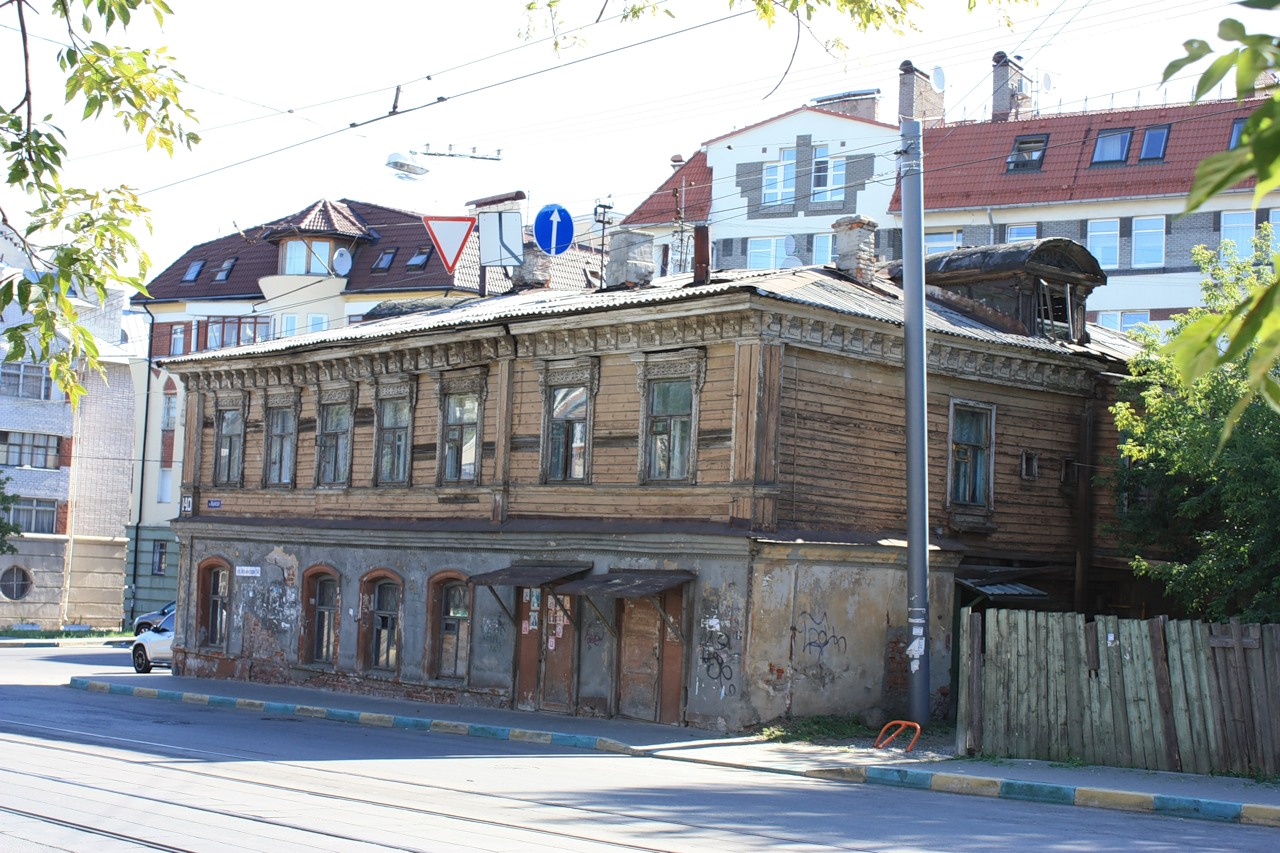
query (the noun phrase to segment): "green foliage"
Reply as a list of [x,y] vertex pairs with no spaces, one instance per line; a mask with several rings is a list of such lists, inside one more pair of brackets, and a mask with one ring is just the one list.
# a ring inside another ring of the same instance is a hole
[[877,732],[859,723],[854,717],[837,715],[825,715],[812,717],[780,719],[761,728],[761,735],[770,741],[802,741],[815,742],[847,740],[857,738],[874,737]]
[[[1112,409],[1124,440],[1120,449],[1126,464],[1117,476],[1127,507],[1120,526],[1125,545],[1135,553],[1134,570],[1163,582],[1167,592],[1193,616],[1216,620],[1237,616],[1247,621],[1280,621],[1280,526],[1275,523],[1275,497],[1280,488],[1280,415],[1251,393],[1254,352],[1243,350],[1186,382],[1177,359],[1163,348],[1154,330],[1141,335],[1143,351],[1131,364],[1132,379],[1126,385],[1125,398]],[[1192,255],[1207,277],[1202,287],[1206,306],[1177,319],[1175,329],[1182,334],[1208,319],[1220,318],[1275,287],[1273,268],[1259,263],[1269,252],[1270,228],[1264,225],[1255,241],[1254,254],[1240,259],[1229,245],[1219,254],[1198,246]],[[1276,363],[1272,361],[1270,378],[1274,380]]]
[[0,554],[14,553],[16,549],[8,539],[19,534],[20,530],[17,526],[8,522],[7,510],[16,501],[16,496],[10,495],[6,492],[5,487],[8,482],[6,477],[0,476]]
[[[1257,395],[1280,413],[1280,385],[1272,369],[1280,354],[1280,284],[1272,280],[1229,307],[1186,324],[1166,346],[1184,382],[1193,383],[1230,364],[1241,370],[1246,392],[1225,422],[1222,438],[1225,443],[1232,427]],[[1238,147],[1206,157],[1198,166],[1188,200],[1187,211],[1195,210],[1217,193],[1250,178],[1256,179],[1255,206],[1270,192],[1280,187],[1280,90],[1276,90],[1245,122]],[[1255,80],[1264,72],[1280,70],[1280,38],[1271,34],[1250,34],[1239,21],[1228,18],[1219,23],[1218,38],[1239,45],[1214,58],[1197,83],[1196,100],[1209,93],[1233,71],[1238,93],[1252,92]],[[1183,69],[1213,55],[1211,47],[1203,40],[1193,39],[1183,43],[1187,55],[1170,63],[1164,74],[1164,82]],[[1245,0],[1240,6],[1273,11],[1280,7],[1280,0]]]
[[[7,167],[6,182],[32,199],[22,240],[40,268],[37,281],[11,280],[0,283],[0,309],[15,303],[29,318],[5,330],[8,362],[26,358],[47,364],[52,378],[75,403],[83,392],[80,371],[99,368],[93,338],[81,325],[69,297],[71,292],[105,299],[107,286],[120,285],[142,292],[150,263],[136,238],[138,227],[150,229],[149,212],[128,186],[95,190],[63,185],[60,176],[66,154],[63,131],[50,123],[52,117],[37,118],[30,53],[23,49],[23,96],[11,110],[0,105],[0,153]],[[189,147],[200,140],[182,124],[195,118],[179,101],[181,78],[164,49],[142,51],[89,39],[96,26],[105,33],[128,24],[134,12],[149,7],[160,24],[171,10],[164,0],[81,0],[83,11],[75,15],[76,0],[54,0],[51,11],[65,23],[67,46],[57,54],[58,67],[65,76],[65,102],[83,102],[82,120],[98,119],[107,113],[128,132],[140,134],[148,150],[157,147],[172,156],[176,144]],[[31,0],[0,4],[12,12],[25,47],[30,39],[25,20]],[[0,218],[10,219],[0,208]]]

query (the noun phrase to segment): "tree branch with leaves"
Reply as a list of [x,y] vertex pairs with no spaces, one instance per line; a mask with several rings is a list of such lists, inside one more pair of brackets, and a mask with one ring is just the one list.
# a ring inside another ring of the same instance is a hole
[[[105,299],[109,287],[121,286],[143,293],[150,262],[137,239],[138,228],[150,229],[149,211],[128,186],[94,189],[69,186],[62,182],[66,135],[38,105],[48,96],[35,88],[28,16],[36,13],[31,0],[4,0],[0,10],[12,12],[22,47],[22,90],[11,108],[0,105],[0,149],[7,167],[6,183],[32,199],[19,227],[0,206],[0,221],[19,236],[33,265],[32,273],[12,276],[0,283],[0,311],[14,304],[24,316],[4,330],[7,347],[4,361],[29,360],[47,365],[52,378],[74,403],[83,392],[82,371],[99,369],[93,336],[80,324],[72,294]],[[180,102],[181,77],[164,49],[139,49],[109,45],[92,37],[97,28],[104,34],[127,27],[135,13],[148,8],[161,25],[172,12],[165,0],[53,0],[51,12],[64,23],[66,42],[56,59],[66,85],[59,95],[67,104],[83,102],[82,121],[97,120],[108,114],[128,132],[141,135],[146,149],[158,148],[171,155],[177,145],[189,147],[200,139],[185,126],[196,119]]]

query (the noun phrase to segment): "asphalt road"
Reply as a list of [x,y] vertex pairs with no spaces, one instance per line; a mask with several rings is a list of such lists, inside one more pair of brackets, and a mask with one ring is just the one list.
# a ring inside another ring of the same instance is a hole
[[1274,829],[809,780],[766,773],[561,749],[548,746],[360,726],[74,691],[63,686],[71,676],[117,676],[130,665],[125,650],[65,649],[0,649],[0,850],[362,851],[367,850],[488,851],[547,850],[776,851],[1271,851],[1280,846],[1280,832]]

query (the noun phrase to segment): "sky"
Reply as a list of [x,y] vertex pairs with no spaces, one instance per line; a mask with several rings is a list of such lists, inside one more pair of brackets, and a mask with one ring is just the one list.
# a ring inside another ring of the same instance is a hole
[[[750,4],[725,0],[668,0],[659,14],[628,22],[617,21],[620,0],[562,0],[558,50],[544,16],[527,14],[524,0],[218,1],[168,0],[174,11],[161,32],[147,14],[101,40],[136,47],[166,46],[186,80],[182,102],[197,113],[202,143],[169,159],[109,118],[82,123],[80,106],[65,107],[54,54],[66,35],[48,12],[30,19],[38,113],[49,113],[67,134],[66,184],[90,187],[131,185],[152,210],[153,232],[142,237],[156,274],[191,246],[297,212],[318,200],[348,198],[440,216],[464,215],[469,200],[519,190],[527,193],[526,224],[543,204],[560,203],[576,217],[589,216],[597,203],[611,204],[619,217],[634,208],[669,175],[672,154],[688,158],[704,141],[806,104],[813,98],[854,90],[881,89],[880,120],[896,125],[898,65],[909,58],[920,70],[943,69],[948,120],[986,119],[990,112],[992,55],[999,50],[1018,57],[1037,84],[1036,104],[1043,113],[1188,101],[1200,68],[1159,88],[1160,74],[1188,37],[1214,41],[1219,19],[1236,16],[1252,30],[1275,31],[1267,15],[1215,0],[1048,0],[990,5],[984,0],[970,13],[964,0],[926,0],[906,33],[862,32],[832,13],[820,14],[803,27],[783,17],[771,28],[755,18]],[[0,10],[0,98],[9,107],[21,97],[18,40],[11,8]],[[391,151],[450,151],[500,159],[422,156],[429,173],[412,182],[384,166]],[[16,221],[28,200],[0,188],[0,205]],[[848,48],[835,56],[822,43],[836,37]]]

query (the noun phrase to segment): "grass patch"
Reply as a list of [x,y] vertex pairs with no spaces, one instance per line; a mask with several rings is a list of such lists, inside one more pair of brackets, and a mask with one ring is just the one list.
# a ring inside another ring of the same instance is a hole
[[72,631],[60,630],[46,630],[6,629],[0,631],[0,639],[32,639],[36,640],[53,639],[74,639],[78,638],[93,639],[122,639],[132,637],[132,634],[116,630],[97,629]]
[[852,716],[832,715],[823,715],[803,718],[781,719],[761,727],[760,734],[767,739],[773,741],[798,741],[819,742],[842,741],[858,738],[874,737],[878,732],[860,723]]

